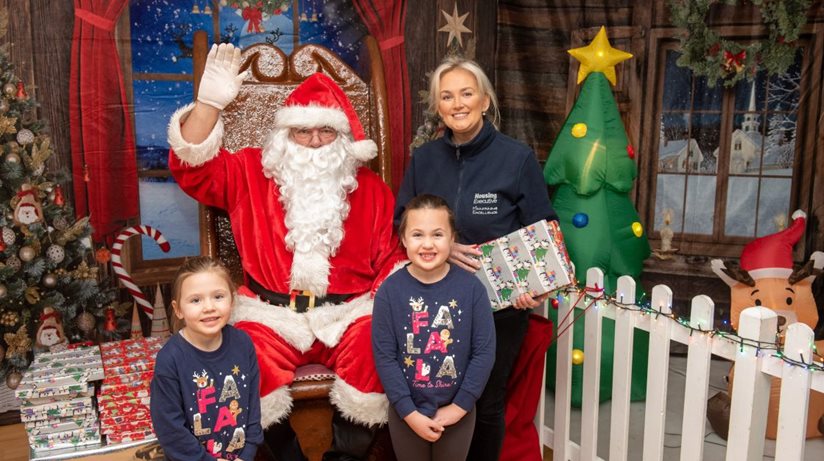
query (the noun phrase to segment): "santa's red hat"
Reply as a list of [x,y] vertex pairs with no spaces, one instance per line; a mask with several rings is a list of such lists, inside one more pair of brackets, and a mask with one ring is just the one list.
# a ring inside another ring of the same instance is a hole
[[335,129],[339,132],[352,136],[353,156],[362,161],[367,161],[377,156],[377,145],[371,140],[366,138],[360,121],[349,99],[339,86],[327,75],[320,73],[315,73],[298,86],[285,101],[284,106],[276,114],[275,123],[278,128],[311,128],[328,126]]
[[792,216],[793,221],[790,226],[779,232],[756,239],[745,246],[742,252],[740,260],[740,267],[745,270],[755,279],[770,277],[787,277],[792,273],[793,265],[792,253],[794,245],[799,241],[805,230],[806,224],[806,214],[800,210],[796,210]]

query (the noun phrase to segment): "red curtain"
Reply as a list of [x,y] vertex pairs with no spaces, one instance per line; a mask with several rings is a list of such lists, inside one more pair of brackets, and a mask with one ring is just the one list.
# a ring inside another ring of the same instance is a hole
[[113,241],[113,234],[138,213],[138,190],[134,135],[114,35],[115,23],[129,0],[74,0],[75,14],[72,49],[70,87],[70,117],[73,181],[77,217],[89,216],[96,241]]
[[387,89],[388,108],[390,123],[392,157],[391,172],[393,188],[396,193],[401,183],[411,141],[411,115],[410,92],[404,38],[404,32],[407,0],[353,0],[354,5],[369,31],[378,41],[380,46]]

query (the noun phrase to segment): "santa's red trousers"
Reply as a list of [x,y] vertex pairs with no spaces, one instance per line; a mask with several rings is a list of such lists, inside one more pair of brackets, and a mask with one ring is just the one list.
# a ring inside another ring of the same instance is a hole
[[506,427],[500,461],[542,461],[543,455],[534,421],[536,411],[544,411],[537,408],[541,394],[545,365],[545,354],[552,340],[552,322],[543,317],[534,314],[530,316],[528,330],[517,360],[507,385],[507,397],[505,417]]
[[329,347],[316,340],[308,351],[302,353],[287,342],[265,325],[247,321],[237,322],[234,326],[248,334],[253,341],[257,354],[261,378],[260,389],[261,396],[265,396],[280,387],[290,384],[294,380],[296,367],[309,364],[322,364],[331,370],[346,383],[364,393],[384,393],[376,371],[371,346],[371,316],[365,316],[357,319],[345,330],[337,346]]

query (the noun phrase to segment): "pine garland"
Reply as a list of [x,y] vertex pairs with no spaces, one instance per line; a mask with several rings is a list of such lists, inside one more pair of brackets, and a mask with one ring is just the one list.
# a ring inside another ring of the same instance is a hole
[[[807,19],[807,12],[812,2],[811,0],[748,0],[754,5],[759,7],[763,23],[768,29],[768,36],[762,40],[755,40],[748,44],[744,44],[723,38],[707,26],[707,16],[711,6],[720,0],[668,0],[672,23],[686,32],[681,38],[682,56],[677,60],[678,65],[690,68],[695,75],[706,77],[711,87],[720,79],[726,87],[731,87],[745,77],[751,80],[759,70],[764,69],[770,75],[783,74],[794,61],[797,46],[796,42]],[[723,0],[724,5],[739,5],[739,0]]]

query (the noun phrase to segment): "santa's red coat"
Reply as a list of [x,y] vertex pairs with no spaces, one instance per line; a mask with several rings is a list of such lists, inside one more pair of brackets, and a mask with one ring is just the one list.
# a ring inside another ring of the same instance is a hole
[[[285,237],[288,231],[284,224],[284,211],[280,201],[280,192],[275,181],[264,176],[261,161],[262,152],[260,148],[244,148],[232,154],[222,148],[217,156],[197,167],[187,166],[173,153],[169,156],[169,168],[182,190],[201,203],[227,210],[244,271],[267,289],[280,293],[290,293],[289,282],[293,253],[285,246]],[[371,169],[360,167],[356,176],[358,188],[347,196],[351,208],[343,227],[345,236],[331,261],[328,294],[360,294],[373,291],[402,256],[392,226],[394,199],[388,186]]]

